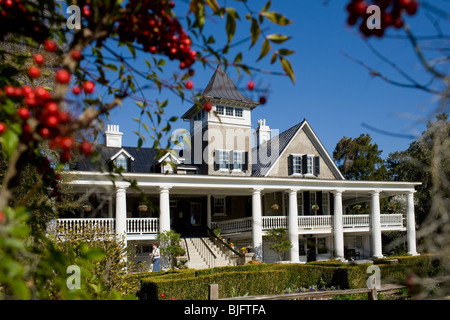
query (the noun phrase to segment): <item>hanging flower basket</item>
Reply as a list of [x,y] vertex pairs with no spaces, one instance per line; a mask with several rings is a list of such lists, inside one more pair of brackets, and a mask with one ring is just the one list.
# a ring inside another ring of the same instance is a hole
[[358,205],[353,206],[353,208],[356,212],[357,211],[361,210],[361,205],[358,204]]
[[83,207],[82,207],[85,212],[91,212],[92,208],[90,205],[83,205]]
[[279,205],[277,204],[273,204],[271,207],[271,209],[275,210],[275,211],[279,210]]
[[138,206],[138,210],[141,212],[146,212],[148,210],[148,206],[146,204],[142,204]]
[[312,210],[316,211],[319,210],[319,206],[316,204],[311,207],[312,209]]

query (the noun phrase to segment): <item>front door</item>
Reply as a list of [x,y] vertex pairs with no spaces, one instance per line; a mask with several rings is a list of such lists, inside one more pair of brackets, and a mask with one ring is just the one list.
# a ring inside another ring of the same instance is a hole
[[314,238],[308,238],[306,243],[307,245],[307,262],[314,261],[316,261],[316,239]]
[[190,205],[190,224],[195,227],[197,227],[201,225],[201,203],[199,202],[191,202]]

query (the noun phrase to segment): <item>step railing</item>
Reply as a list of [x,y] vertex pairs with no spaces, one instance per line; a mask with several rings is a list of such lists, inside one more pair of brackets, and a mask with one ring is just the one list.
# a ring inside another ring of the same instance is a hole
[[239,260],[239,258],[243,259],[244,255],[233,248],[227,243],[221,239],[209,228],[207,228],[207,231],[209,235],[210,240],[212,241],[213,245],[217,246],[226,257],[233,265],[237,265],[238,264],[237,260]]

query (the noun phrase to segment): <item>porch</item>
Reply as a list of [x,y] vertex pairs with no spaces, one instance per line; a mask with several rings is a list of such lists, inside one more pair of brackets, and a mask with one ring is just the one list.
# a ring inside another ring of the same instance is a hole
[[[315,231],[322,233],[331,233],[333,228],[333,223],[334,216],[330,215],[319,215],[317,216],[298,216],[298,234],[309,234]],[[252,217],[236,219],[226,221],[213,223],[213,228],[220,228],[222,234],[227,235],[252,231]],[[369,230],[371,224],[370,219],[370,215],[342,215],[344,232],[364,232]],[[405,219],[402,214],[380,214],[381,231],[406,231]],[[288,228],[288,216],[262,216],[262,231],[277,228]]]

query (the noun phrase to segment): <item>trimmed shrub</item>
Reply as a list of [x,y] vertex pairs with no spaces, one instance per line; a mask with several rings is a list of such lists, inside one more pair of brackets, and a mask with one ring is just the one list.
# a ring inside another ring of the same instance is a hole
[[219,273],[176,279],[165,279],[158,277],[153,277],[142,279],[142,284],[141,289],[137,296],[141,299],[150,300],[164,299],[191,300],[208,300],[209,284],[219,284],[219,297],[222,298],[234,296],[271,294],[280,294],[286,287],[286,271],[279,270],[277,271],[262,271],[258,272],[250,271],[239,271],[235,272]]

